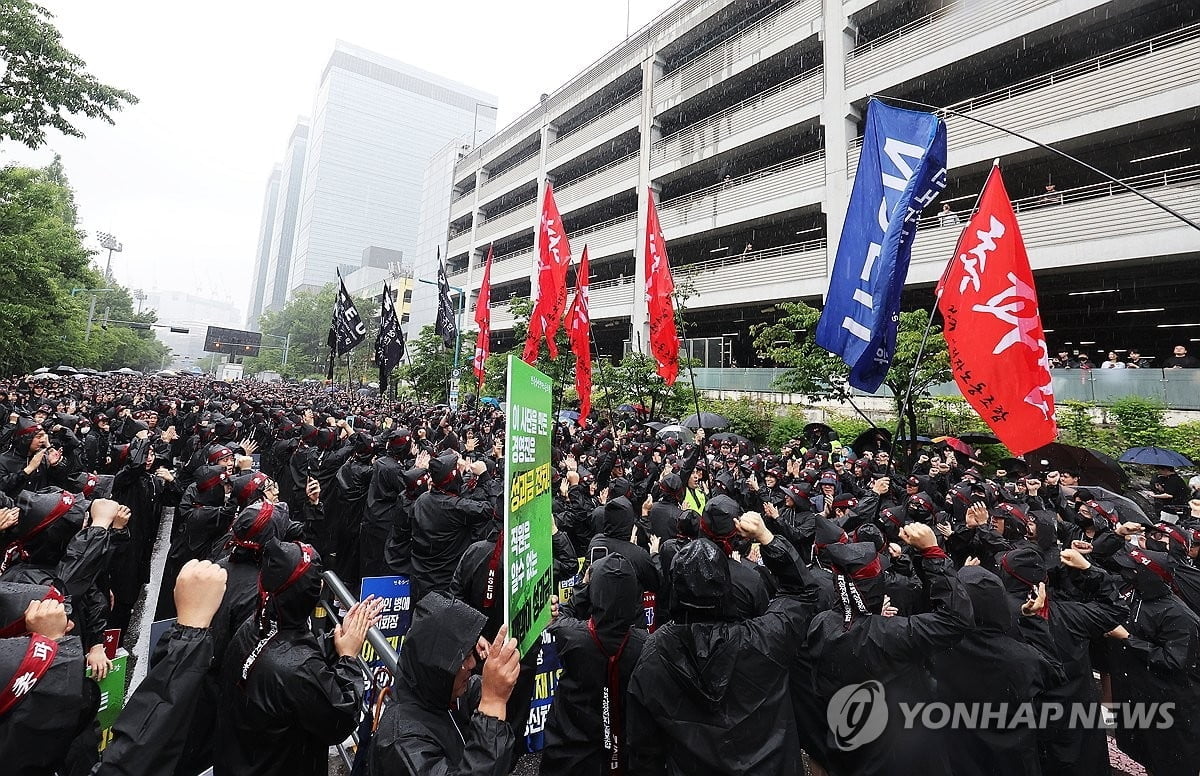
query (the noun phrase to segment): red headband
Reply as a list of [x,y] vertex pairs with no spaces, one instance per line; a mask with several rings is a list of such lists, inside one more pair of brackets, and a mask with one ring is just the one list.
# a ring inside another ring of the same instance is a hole
[[53,663],[58,650],[58,642],[37,634],[31,634],[26,652],[12,677],[7,680],[0,690],[0,716],[4,715],[32,691],[37,682],[47,671]]
[[268,478],[265,474],[258,472],[251,476],[253,477],[239,489],[238,498],[242,503],[246,503],[253,494]]
[[[0,627],[0,638],[8,638],[21,636],[28,632],[28,628],[23,614],[12,622],[4,627]],[[53,600],[61,603],[65,600],[63,594],[51,585],[42,600]]]
[[1143,552],[1139,549],[1135,547],[1129,547],[1128,554],[1130,558],[1153,573],[1169,585],[1173,584],[1173,575]]
[[273,515],[274,505],[269,502],[263,502],[255,518],[244,537],[239,538],[235,535],[232,541],[235,545],[253,550],[259,550],[263,547],[260,542],[251,541],[265,528]]

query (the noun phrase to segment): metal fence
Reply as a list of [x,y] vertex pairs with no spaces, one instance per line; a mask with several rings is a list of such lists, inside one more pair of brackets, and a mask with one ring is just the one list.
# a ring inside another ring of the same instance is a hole
[[[1076,401],[1105,405],[1124,397],[1137,396],[1158,401],[1170,410],[1200,410],[1200,370],[1186,369],[1089,369],[1085,370],[1052,370],[1055,399],[1057,403]],[[787,370],[778,368],[736,368],[732,369],[696,368],[695,372],[697,388],[712,390],[782,393],[773,383]],[[929,392],[935,396],[962,396],[956,384],[950,382],[933,386]],[[874,396],[891,397],[891,391],[884,386]],[[873,395],[855,390],[853,395]]]

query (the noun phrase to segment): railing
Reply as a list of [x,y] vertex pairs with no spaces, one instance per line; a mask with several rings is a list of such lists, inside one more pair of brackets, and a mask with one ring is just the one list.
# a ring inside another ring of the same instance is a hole
[[[1136,396],[1156,400],[1173,410],[1200,410],[1200,369],[1159,369],[1113,370],[1096,369],[1086,370],[1051,370],[1056,405],[1071,401],[1087,402],[1105,406],[1123,397]],[[782,393],[773,383],[788,370],[781,368],[695,368],[696,386],[701,390]],[[933,385],[929,390],[933,396],[962,396],[955,382]],[[886,386],[873,394],[852,390],[854,396],[892,397]]]
[[532,226],[536,213],[536,200],[532,200],[516,207],[503,212],[485,221],[476,227],[476,241],[481,243],[505,231],[527,222]]
[[803,105],[812,104],[815,112],[819,112],[819,102],[824,92],[823,68],[819,66],[749,98],[657,141],[651,148],[651,167],[668,162],[746,130],[752,129],[770,119],[790,113]]
[[559,136],[547,149],[547,156],[549,160],[557,161],[574,151],[584,146],[625,123],[640,116],[641,92],[613,106],[590,122],[580,126],[568,134]]
[[[1010,200],[1017,214],[1036,212],[1048,207],[1093,200],[1119,195],[1134,196],[1124,188],[1111,181]],[[1200,183],[1200,164],[1194,164],[1125,178],[1121,181],[1136,189],[1151,189]],[[940,222],[940,214],[919,219],[918,224],[919,229],[937,226]],[[974,213],[974,209],[954,214],[964,223]],[[1200,199],[1192,203],[1193,208],[1200,206]]]
[[569,238],[573,246],[573,251],[581,251],[584,245],[588,245],[591,255],[596,256],[600,250],[604,250],[628,240],[632,244],[635,237],[637,214],[633,213],[608,220],[584,229],[569,232]]
[[447,248],[447,256],[453,256],[468,250],[471,244],[471,237],[469,229],[448,239]]
[[509,280],[514,278],[528,275],[533,265],[533,250],[528,249],[493,258],[492,275],[490,280],[494,283]]
[[560,209],[565,211],[571,205],[610,186],[624,182],[628,182],[627,188],[636,185],[638,152],[629,155],[598,168],[580,177],[573,179],[561,188],[555,189],[555,199]]
[[725,6],[736,0],[687,0],[670,9],[635,32],[628,38],[611,49],[540,103],[530,108],[491,138],[482,146],[459,161],[457,166],[467,166],[476,163],[499,150],[523,133],[530,134],[537,128],[537,119],[549,110],[560,111],[570,106],[572,100],[584,99],[595,85],[611,80],[615,70],[623,67],[626,60],[650,39],[691,15],[707,7]]
[[930,52],[939,51],[949,42],[967,39],[973,35],[1004,24],[1040,8],[1054,4],[1060,0],[953,0],[942,7],[881,36],[856,47],[847,54],[846,68],[846,84],[854,84]]
[[824,152],[819,150],[785,162],[663,202],[660,206],[660,223],[664,229],[726,214],[738,208],[760,203],[798,192],[803,189],[821,186],[824,182]]
[[684,99],[691,96],[712,77],[723,72],[728,76],[733,74],[733,64],[744,58],[760,55],[764,48],[820,17],[820,0],[796,0],[750,26],[743,32],[719,45],[675,71],[664,76],[655,87],[655,103],[660,104],[666,99],[677,97]]
[[484,202],[488,198],[493,196],[497,192],[514,184],[521,183],[522,179],[537,171],[540,163],[540,148],[494,176],[489,174],[488,180],[480,187],[480,202]]
[[[767,249],[740,253],[724,257],[683,265],[673,268],[673,272],[679,276],[697,276],[713,272],[717,270],[737,266],[742,264],[760,262],[765,260],[812,253],[820,255],[821,274],[824,274],[826,239],[820,239],[794,243]],[[774,278],[771,282],[778,282],[788,278]]]

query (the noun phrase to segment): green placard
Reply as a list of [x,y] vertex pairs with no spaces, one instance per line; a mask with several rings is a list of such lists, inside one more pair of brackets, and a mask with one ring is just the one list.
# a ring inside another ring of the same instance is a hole
[[105,678],[98,682],[101,695],[100,707],[97,716],[97,720],[102,731],[100,750],[104,749],[111,739],[111,729],[124,706],[127,671],[126,673],[128,654],[121,648],[112,662],[113,666]]
[[551,379],[514,356],[508,358],[505,443],[504,538],[504,564],[506,584],[505,617],[511,637],[517,639],[522,656],[539,643],[541,633],[550,621],[550,599],[554,591],[552,567],[551,418],[552,409]]

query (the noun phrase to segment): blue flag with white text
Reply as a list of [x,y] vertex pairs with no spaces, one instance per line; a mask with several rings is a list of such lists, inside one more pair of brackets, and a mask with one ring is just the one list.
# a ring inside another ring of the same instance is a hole
[[943,120],[932,114],[891,107],[873,99],[868,103],[865,136],[822,315],[816,330],[816,344],[840,357],[851,368],[850,385],[872,393],[881,386],[890,367],[895,348],[901,292],[906,279],[918,217],[946,186],[946,129]]

